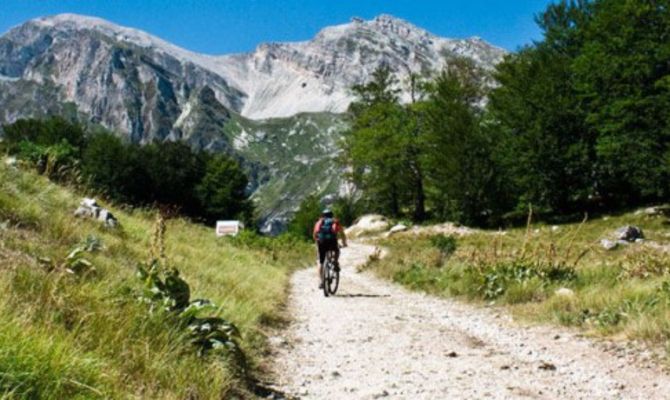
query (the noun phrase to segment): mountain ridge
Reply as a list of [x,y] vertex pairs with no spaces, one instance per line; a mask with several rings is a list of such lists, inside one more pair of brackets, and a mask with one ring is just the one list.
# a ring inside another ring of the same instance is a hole
[[[349,23],[325,27],[309,40],[294,42],[268,42],[259,44],[253,52],[223,55],[208,55],[187,50],[141,30],[118,25],[100,18],[73,14],[59,14],[54,16],[36,18],[11,29],[3,37],[10,36],[30,25],[53,32],[58,36],[74,32],[91,31],[102,34],[118,42],[132,45],[197,66],[223,79],[233,94],[214,88],[218,100],[226,106],[250,119],[288,117],[303,112],[344,112],[353,98],[349,90],[351,85],[363,82],[377,66],[385,62],[398,72],[415,72],[424,74],[444,68],[449,57],[460,56],[470,57],[488,70],[503,58],[505,51],[489,44],[477,37],[465,39],[450,39],[439,37],[404,20],[385,14],[368,21],[355,18]],[[0,74],[10,78],[17,78],[4,72],[0,68]],[[354,64],[361,68],[351,68]]]
[[[32,19],[0,36],[0,123],[9,123],[19,118],[57,114],[74,116],[83,121],[101,125],[138,144],[169,140],[186,142],[194,149],[227,153],[241,160],[252,179],[249,190],[257,201],[261,220],[267,231],[276,231],[305,196],[312,193],[323,195],[338,193],[342,183],[335,160],[338,139],[347,126],[345,112],[353,98],[352,85],[365,82],[376,68],[385,63],[401,76],[413,71],[427,76],[445,67],[453,57],[470,57],[482,68],[491,69],[506,53],[477,38],[459,40],[441,38],[398,18],[384,15],[368,21],[354,19],[349,23],[324,28],[314,38],[305,41],[261,43],[253,52],[218,56],[195,53],[139,30],[117,25],[99,18],[68,14]],[[404,99],[409,100],[409,90],[404,90]]]

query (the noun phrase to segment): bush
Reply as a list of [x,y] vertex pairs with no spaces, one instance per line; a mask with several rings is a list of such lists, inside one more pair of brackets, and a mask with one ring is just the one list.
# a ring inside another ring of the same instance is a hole
[[430,238],[431,244],[440,251],[440,254],[444,257],[448,257],[452,255],[456,251],[457,247],[457,241],[455,237],[450,235],[449,236],[443,235],[435,235]]
[[491,264],[468,269],[468,273],[473,274],[481,283],[478,290],[485,299],[495,299],[505,295],[508,290],[513,286],[519,284],[523,285],[533,280],[540,280],[536,286],[538,291],[546,289],[554,283],[572,281],[577,277],[574,268],[561,265],[546,265],[538,263],[531,263],[517,262],[515,263]]
[[23,141],[18,144],[17,151],[17,157],[29,163],[41,174],[43,174],[53,179],[61,179],[66,178],[78,162],[77,149],[66,141],[62,141],[51,145],[42,145],[27,141]]

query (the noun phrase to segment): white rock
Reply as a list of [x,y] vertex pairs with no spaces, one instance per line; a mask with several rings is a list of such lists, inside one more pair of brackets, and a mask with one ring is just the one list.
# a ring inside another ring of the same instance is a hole
[[4,161],[5,165],[6,165],[10,167],[16,167],[17,163],[17,158],[15,157],[6,157]]
[[98,206],[97,201],[91,198],[85,198],[80,202],[80,206],[75,211],[73,216],[77,217],[94,219],[101,222],[107,227],[114,228],[118,225],[118,221],[109,210]]
[[613,250],[618,247],[619,243],[618,242],[607,239],[602,239],[600,242],[601,246],[606,250]]
[[90,207],[99,207],[97,203],[96,199],[92,198],[84,198],[80,203],[81,206]]
[[396,225],[389,230],[389,233],[392,234],[400,232],[406,231],[409,229],[406,225],[402,224],[397,224],[399,225]]
[[369,215],[365,215],[359,218],[351,227],[347,228],[345,232],[347,236],[356,237],[369,234],[379,233],[388,230],[390,225],[387,219],[383,216],[375,214],[371,214]]
[[575,296],[575,292],[571,289],[563,287],[558,289],[554,292],[556,296],[567,297],[573,297]]

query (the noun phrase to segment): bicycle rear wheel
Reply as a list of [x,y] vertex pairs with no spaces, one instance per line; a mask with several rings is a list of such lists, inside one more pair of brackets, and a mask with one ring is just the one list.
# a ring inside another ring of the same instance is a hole
[[330,250],[326,255],[326,263],[328,268],[324,268],[327,272],[327,279],[324,283],[324,293],[327,289],[330,295],[334,295],[339,287],[339,273],[336,269],[337,256],[335,251]]
[[324,296],[328,297],[330,293],[329,286],[329,263],[327,257],[321,269],[321,279],[323,288]]

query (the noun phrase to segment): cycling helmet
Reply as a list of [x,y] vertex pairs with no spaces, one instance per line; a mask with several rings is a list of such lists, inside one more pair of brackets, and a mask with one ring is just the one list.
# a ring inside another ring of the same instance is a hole
[[333,215],[333,211],[328,208],[327,208],[322,211],[322,216],[328,218],[332,218],[334,214]]

